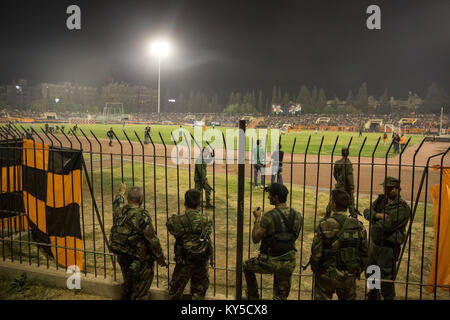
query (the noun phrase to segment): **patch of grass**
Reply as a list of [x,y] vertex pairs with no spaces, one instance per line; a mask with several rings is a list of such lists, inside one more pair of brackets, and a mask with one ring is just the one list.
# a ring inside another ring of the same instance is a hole
[[[151,216],[165,253],[171,263],[169,269],[158,268],[153,285],[166,288],[174,267],[173,252],[174,238],[167,233],[165,225],[167,218],[174,214],[182,213],[184,192],[189,189],[189,182],[194,186],[194,175],[191,171],[191,182],[188,170],[167,168],[167,174],[163,167],[149,163],[144,163],[145,177],[142,176],[142,163],[135,163],[135,184],[146,188],[145,206]],[[213,293],[234,295],[235,274],[234,270],[236,262],[237,176],[228,175],[228,181],[223,173],[212,177],[212,167],[208,167],[208,180],[216,191],[214,195],[216,210],[203,210],[212,216],[215,226],[212,240],[214,244],[215,268],[210,270],[210,286],[208,294]],[[312,284],[311,270],[301,271],[300,264],[305,265],[309,259],[311,244],[314,234],[314,228],[323,215],[329,200],[329,192],[306,188],[295,184],[290,191],[292,202],[287,203],[304,214],[304,224],[303,235],[297,240],[297,266],[292,280],[291,299],[310,299]],[[423,240],[423,220],[424,204],[418,206],[412,230],[411,246],[405,252],[397,280],[404,281],[408,272],[410,279],[420,279],[423,257],[423,278],[425,282],[428,278],[433,252],[433,206],[427,206],[426,232]],[[120,269],[117,264],[115,272],[110,257],[102,254],[104,247],[103,238],[97,217],[93,211],[92,203],[85,177],[83,188],[82,227],[87,250],[96,250],[97,254],[88,253],[84,256],[88,273],[97,273],[98,277],[108,276],[120,278]],[[101,218],[104,223],[107,239],[112,225],[112,203],[111,186],[117,192],[121,177],[119,163],[115,162],[113,178],[109,173],[109,168],[104,169],[102,181],[98,162],[94,162],[93,173],[94,194]],[[270,208],[266,193],[259,189],[252,188],[250,179],[245,179],[244,221],[244,259],[257,255],[259,246],[250,242],[250,233],[253,219],[251,211],[258,206],[266,210]],[[272,298],[272,276],[257,277],[262,284],[263,298]],[[25,264],[30,260],[36,262],[36,248],[29,250],[27,246],[22,244],[21,254]],[[132,185],[131,175],[132,165],[127,161],[124,165],[124,180],[128,187]],[[369,206],[370,197],[359,195],[359,211]],[[417,297],[420,287],[410,285],[408,297]],[[358,283],[358,298],[362,298],[364,293],[364,280]],[[41,249],[40,258],[41,264],[45,264],[47,258]],[[14,243],[14,258],[18,259],[18,244]],[[404,290],[405,285],[397,285],[399,294]],[[369,226],[368,222],[360,218],[367,230]],[[102,182],[104,192],[102,202],[101,191]],[[426,246],[422,257],[422,245]],[[10,250],[6,245],[6,257]],[[86,162],[90,172],[89,161]],[[55,262],[50,258],[50,264]]]

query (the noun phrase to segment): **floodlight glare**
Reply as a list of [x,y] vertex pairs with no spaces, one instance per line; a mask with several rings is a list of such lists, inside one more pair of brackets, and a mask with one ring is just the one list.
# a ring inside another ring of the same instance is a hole
[[168,42],[160,40],[161,41],[156,41],[152,43],[151,42],[150,51],[153,55],[160,57],[167,56],[170,52],[170,46]]

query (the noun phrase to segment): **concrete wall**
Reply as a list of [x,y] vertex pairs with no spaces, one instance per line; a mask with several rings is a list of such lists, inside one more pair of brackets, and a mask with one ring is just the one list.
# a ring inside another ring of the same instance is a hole
[[[65,268],[61,268],[57,270],[53,267],[47,268],[43,266],[38,267],[34,265],[31,266],[25,263],[20,264],[20,262],[0,261],[0,278],[8,278],[13,279],[25,272],[28,280],[38,280],[53,286],[63,288],[67,288],[67,280],[74,273],[66,273]],[[81,272],[81,291],[93,295],[105,297],[112,299],[119,299],[121,294],[123,280],[115,281],[111,278],[104,278],[101,276],[96,277],[90,274],[85,275]],[[167,290],[152,288],[150,291],[150,300],[168,300],[168,294]],[[207,300],[216,299],[225,300],[225,296],[207,296]],[[185,294],[183,298],[186,299],[191,299],[190,295]],[[186,288],[190,288],[189,284]]]

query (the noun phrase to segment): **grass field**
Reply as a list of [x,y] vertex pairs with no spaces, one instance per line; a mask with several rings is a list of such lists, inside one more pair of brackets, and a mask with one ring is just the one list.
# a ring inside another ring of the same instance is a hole
[[[168,217],[174,214],[182,213],[184,192],[189,188],[189,174],[187,170],[178,170],[155,165],[146,162],[144,168],[142,163],[135,162],[135,184],[146,188],[146,208],[149,212],[155,225],[165,253],[171,262],[170,269],[159,268],[153,284],[167,289],[167,281],[173,271],[173,252],[174,238],[167,233],[165,226]],[[210,280],[209,295],[217,294],[230,297],[234,295],[236,247],[237,177],[229,175],[228,182],[224,174],[216,174],[213,179],[210,172],[208,178],[216,191],[214,197],[216,209],[205,211],[214,217],[214,231],[212,238],[214,245],[215,269],[210,269]],[[293,277],[290,299],[311,299],[312,278],[310,269],[301,272],[299,264],[306,264],[309,258],[311,244],[314,234],[314,227],[323,214],[329,199],[329,193],[321,190],[317,194],[314,190],[295,185],[291,189],[292,201],[287,203],[304,214],[305,221],[303,231],[297,242],[297,266]],[[413,282],[427,281],[433,253],[433,206],[427,206],[427,215],[424,217],[424,205],[420,204],[418,208],[412,234],[409,280]],[[110,258],[101,253],[107,253],[97,218],[93,214],[91,198],[84,180],[82,226],[86,249],[93,250],[95,241],[96,255],[89,253],[85,255],[87,272],[96,274],[100,277],[107,276],[112,277],[114,272]],[[108,238],[112,222],[112,188],[116,193],[121,179],[119,159],[114,159],[112,169],[108,160],[103,162],[103,180],[100,175],[98,156],[93,157],[93,179],[95,196]],[[245,185],[244,231],[244,259],[256,255],[259,246],[250,242],[251,211],[259,205],[265,209],[270,208],[266,194],[260,189],[251,188],[250,180],[246,178]],[[16,243],[13,248],[15,260],[20,256],[19,249],[25,264],[30,260],[36,264],[36,248],[32,247],[30,251],[26,244],[21,247]],[[260,278],[263,298],[270,299],[272,295],[272,277],[264,275]],[[398,281],[405,281],[408,258],[407,250],[399,272]],[[126,186],[132,186],[130,162],[124,164],[124,175]],[[410,285],[408,297],[418,299],[420,286]],[[359,207],[361,211],[368,206],[370,199],[366,195],[359,198]],[[362,299],[364,294],[364,281],[358,281],[358,299]],[[404,293],[405,285],[397,284],[397,295],[400,299]],[[41,264],[46,265],[48,259],[40,250]],[[437,298],[448,299],[447,293],[439,290]],[[423,287],[423,299],[432,298]],[[4,247],[6,257],[10,252],[10,247]],[[425,243],[422,242],[423,230],[425,231]],[[367,230],[368,222],[361,218]],[[54,261],[50,259],[48,264],[55,265]],[[145,177],[142,176],[142,169],[145,169]],[[118,278],[121,272],[116,269]],[[89,165],[90,161],[86,161],[90,173]],[[425,248],[422,256],[422,244]],[[103,202],[101,197],[103,189]]]
[[[281,144],[285,153],[291,153],[293,148],[293,153],[304,155],[309,137],[311,138],[308,150],[308,154],[317,154],[323,137],[323,144],[321,150],[321,155],[331,155],[336,140],[338,137],[334,154],[339,155],[342,147],[347,147],[351,138],[352,140],[350,151],[350,156],[358,156],[363,142],[366,137],[367,139],[361,152],[361,157],[371,157],[378,139],[381,137],[381,139],[374,155],[377,158],[385,156],[390,144],[390,135],[388,135],[388,140],[385,147],[382,139],[382,133],[364,133],[361,138],[357,132],[323,132],[319,131],[316,135],[314,131],[303,131],[300,133],[292,132],[281,136]],[[84,131],[87,136],[91,136],[91,130],[96,137],[106,139],[107,137],[106,132],[112,127],[118,138],[121,140],[127,141],[123,130],[123,125],[112,125],[97,124],[93,125],[79,125],[78,127]],[[178,130],[179,126],[173,125],[153,125],[151,131],[151,136],[155,144],[162,144],[159,134],[160,133],[166,144],[174,145],[173,141],[171,137],[171,131],[173,135],[178,140]],[[134,132],[138,134],[142,142],[144,141],[144,135],[145,125],[127,125],[125,130],[128,136],[131,141],[138,141]],[[227,130],[234,130],[234,128],[216,127],[215,137],[211,136],[207,141],[211,143],[216,139],[222,144],[222,132],[227,134]],[[267,144],[267,150],[271,152],[271,130],[261,131],[261,129],[257,129],[258,134],[260,139],[264,140],[267,132],[269,138]],[[418,135],[405,136],[407,139],[412,138],[407,147],[411,147],[422,140],[424,136]],[[34,129],[39,133],[43,132],[39,128],[44,128],[44,125],[36,125]],[[182,127],[194,135],[193,127],[184,126]],[[251,146],[251,140],[247,139],[247,151]],[[393,149],[392,147],[388,156],[393,157]],[[233,148],[228,143],[227,148]],[[66,132],[70,126],[66,125]],[[81,137],[81,131],[77,134]],[[237,141],[234,146],[236,150]],[[295,147],[293,147],[295,139]]]

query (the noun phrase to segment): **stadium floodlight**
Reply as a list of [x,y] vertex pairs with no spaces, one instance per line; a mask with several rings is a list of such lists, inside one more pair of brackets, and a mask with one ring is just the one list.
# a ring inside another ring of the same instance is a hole
[[170,54],[170,46],[168,42],[164,40],[158,40],[151,43],[149,48],[152,55],[156,56],[158,59],[158,113],[160,113],[160,73],[161,57],[164,57]]
[[170,46],[168,42],[163,40],[157,40],[159,41],[152,42],[150,46],[150,50],[151,54],[158,57],[158,58],[166,56],[170,53]]

